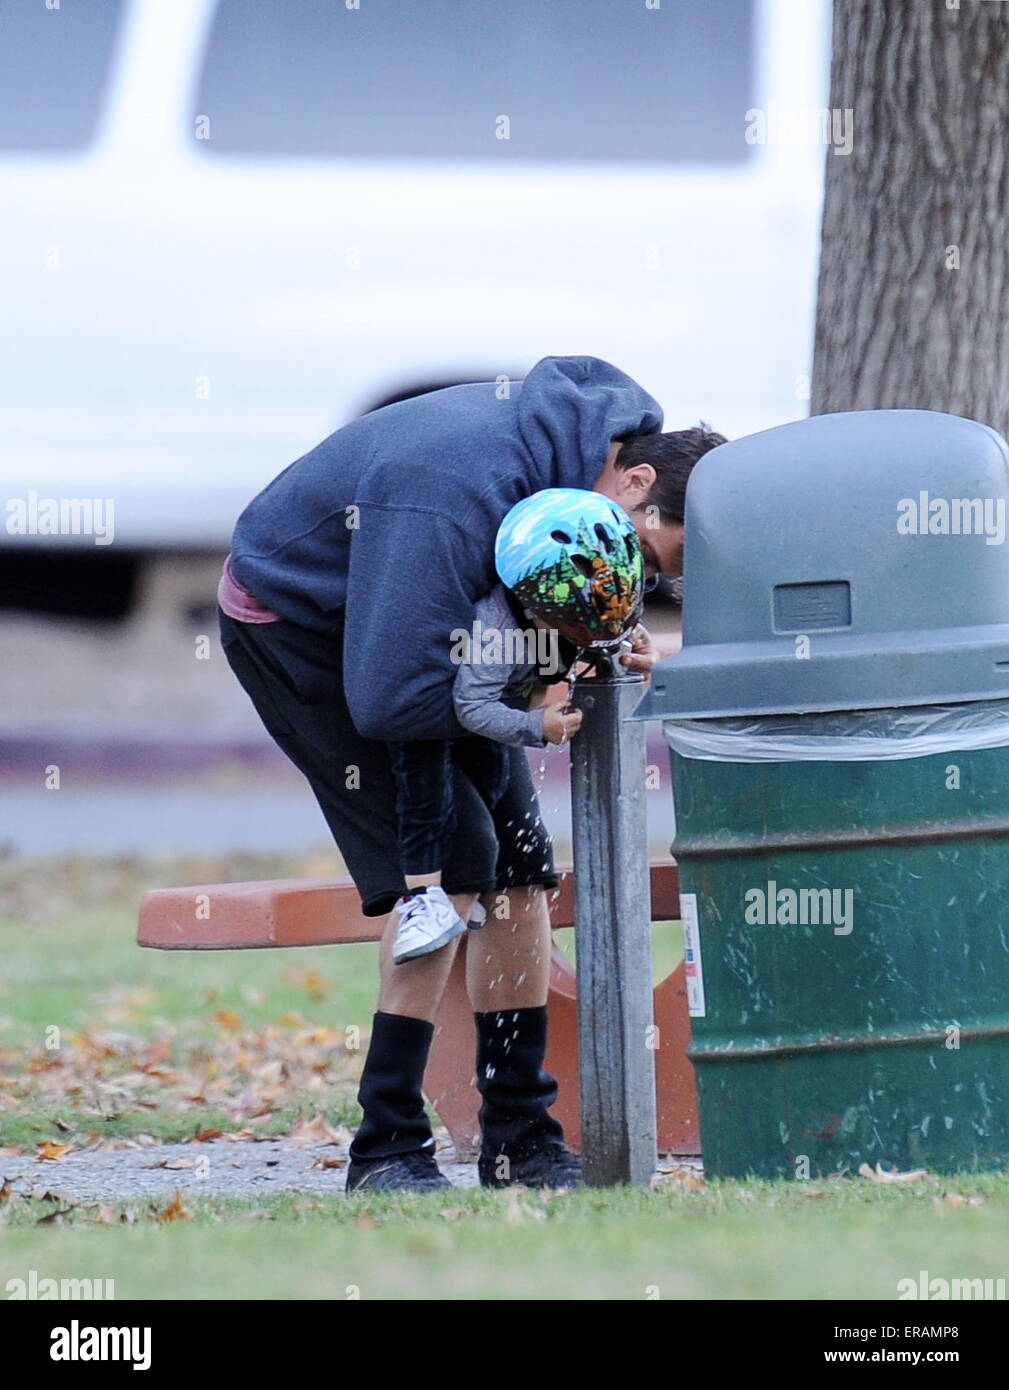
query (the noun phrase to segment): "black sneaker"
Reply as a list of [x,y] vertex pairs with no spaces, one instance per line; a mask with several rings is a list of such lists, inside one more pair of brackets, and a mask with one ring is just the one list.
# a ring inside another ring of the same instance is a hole
[[370,1190],[423,1191],[452,1189],[453,1185],[440,1171],[433,1155],[427,1152],[416,1150],[393,1156],[361,1160],[351,1158],[347,1173],[345,1189],[349,1193],[366,1187]]
[[[563,1145],[549,1144],[520,1159],[510,1159],[506,1167],[500,1160],[507,1156],[482,1153],[477,1164],[481,1187],[500,1188],[521,1185],[531,1188],[572,1188],[582,1186],[581,1159]],[[505,1170],[499,1175],[499,1166]]]

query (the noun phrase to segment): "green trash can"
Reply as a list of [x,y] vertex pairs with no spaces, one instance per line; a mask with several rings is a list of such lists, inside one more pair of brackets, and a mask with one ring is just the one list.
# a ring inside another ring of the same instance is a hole
[[813,1177],[874,1166],[950,1171],[1001,1168],[1009,1159],[1009,555],[1003,542],[1009,474],[1005,441],[984,425],[932,412],[880,411],[817,417],[719,447],[696,466],[687,491],[683,651],[660,664],[635,718],[662,718],[671,757],[675,830],[672,852],[678,862],[704,1163],[711,1176]]

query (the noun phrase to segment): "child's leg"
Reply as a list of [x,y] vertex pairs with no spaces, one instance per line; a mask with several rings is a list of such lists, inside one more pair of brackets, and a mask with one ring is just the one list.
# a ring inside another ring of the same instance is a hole
[[422,886],[411,879],[440,882],[440,874],[451,850],[456,820],[451,749],[445,741],[390,742],[388,750],[396,786],[399,851],[403,870],[410,886]]
[[456,823],[453,783],[454,774],[450,744],[443,741],[415,741],[389,744],[389,755],[397,790],[398,849],[408,892],[396,902],[390,924],[391,960],[397,966],[443,949],[466,930],[466,916],[461,916],[441,887],[441,871],[451,852]]

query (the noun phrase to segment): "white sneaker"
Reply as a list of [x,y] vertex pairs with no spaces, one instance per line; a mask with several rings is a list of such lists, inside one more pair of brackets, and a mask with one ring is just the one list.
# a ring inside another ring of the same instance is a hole
[[487,914],[486,910],[481,903],[477,900],[472,907],[467,925],[470,930],[482,928],[485,924],[487,919]]
[[467,924],[457,913],[451,901],[439,885],[416,890],[397,901],[392,910],[399,919],[393,949],[393,959],[396,964],[434,952],[467,930]]

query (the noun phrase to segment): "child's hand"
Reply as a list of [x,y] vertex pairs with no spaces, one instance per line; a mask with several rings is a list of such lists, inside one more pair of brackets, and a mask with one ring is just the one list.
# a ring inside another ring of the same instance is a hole
[[547,742],[560,745],[580,729],[582,722],[582,712],[578,710],[567,712],[555,706],[547,709],[544,716],[543,727],[544,736]]

